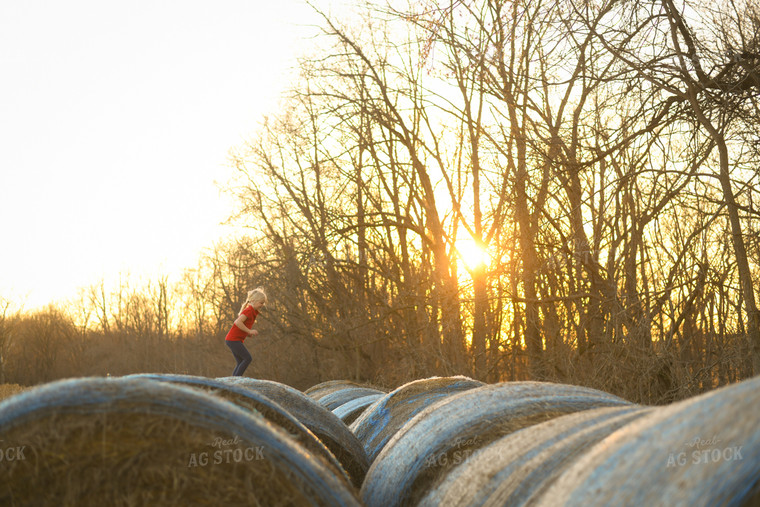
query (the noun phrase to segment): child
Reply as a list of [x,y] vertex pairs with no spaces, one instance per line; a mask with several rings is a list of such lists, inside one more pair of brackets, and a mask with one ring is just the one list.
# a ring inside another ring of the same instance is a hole
[[266,303],[267,297],[263,289],[260,287],[248,292],[247,298],[225,339],[227,345],[231,350],[236,360],[237,364],[232,374],[234,376],[243,376],[244,372],[251,362],[252,358],[249,352],[246,348],[243,343],[246,337],[259,334],[256,330],[251,328],[260,310]]

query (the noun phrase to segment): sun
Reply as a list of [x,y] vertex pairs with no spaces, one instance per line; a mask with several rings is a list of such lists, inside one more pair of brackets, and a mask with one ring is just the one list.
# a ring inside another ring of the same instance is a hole
[[459,258],[468,270],[471,271],[488,267],[491,259],[486,248],[471,238],[461,238],[457,239],[455,245]]

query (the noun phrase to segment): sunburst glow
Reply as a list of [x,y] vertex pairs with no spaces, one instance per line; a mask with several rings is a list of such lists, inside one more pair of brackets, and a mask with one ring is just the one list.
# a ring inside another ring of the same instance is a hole
[[455,245],[459,256],[459,258],[468,270],[471,271],[487,267],[491,261],[490,256],[486,248],[471,238],[458,238]]

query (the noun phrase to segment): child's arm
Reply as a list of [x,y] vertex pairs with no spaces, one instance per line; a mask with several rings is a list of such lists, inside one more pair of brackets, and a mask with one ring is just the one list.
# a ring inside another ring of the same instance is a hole
[[245,322],[248,316],[241,314],[235,319],[234,323],[238,328],[245,332],[249,335],[254,335],[258,334],[258,332],[245,326]]

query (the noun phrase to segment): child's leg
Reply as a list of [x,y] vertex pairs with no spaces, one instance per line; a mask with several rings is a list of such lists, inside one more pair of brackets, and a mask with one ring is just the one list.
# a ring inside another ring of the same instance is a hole
[[235,357],[237,363],[232,375],[235,376],[241,376],[252,361],[252,357],[242,342],[238,341],[231,341],[225,341]]
[[243,376],[245,371],[252,361],[252,357],[247,349],[242,342],[238,342],[239,344],[239,350],[238,354],[241,358],[233,374],[235,376]]

